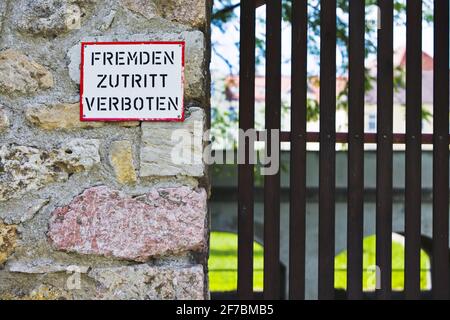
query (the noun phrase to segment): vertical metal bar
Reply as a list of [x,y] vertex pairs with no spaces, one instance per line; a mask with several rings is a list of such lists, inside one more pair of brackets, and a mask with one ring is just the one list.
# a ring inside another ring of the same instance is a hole
[[393,0],[378,0],[378,4],[380,12],[380,24],[378,32],[377,75],[377,157],[376,222],[376,263],[381,272],[381,287],[377,294],[378,299],[389,299],[391,296],[392,286],[391,282],[392,276],[392,213],[393,153],[392,149],[393,137],[392,133],[393,129],[393,12]]
[[[239,146],[245,148],[245,164],[238,165],[238,295],[240,299],[253,299],[253,251],[254,231],[253,227],[254,221],[254,188],[253,165],[249,163],[250,149],[251,143],[248,145],[244,139],[239,138]],[[255,0],[245,0],[241,2],[240,50],[239,115],[239,128],[245,130],[254,129],[254,123],[255,81]]]
[[347,271],[347,291],[349,299],[362,299],[363,295],[363,254],[364,180],[364,90],[365,70],[364,65],[365,51],[365,5],[364,1],[350,1],[349,6],[349,118],[348,181],[348,213],[347,222],[348,226],[347,243],[348,260]]
[[290,236],[289,249],[290,253],[289,258],[289,298],[295,300],[305,299],[305,257],[306,201],[306,141],[307,85],[307,1],[292,1],[292,77],[291,81],[292,85],[291,96],[291,147],[290,170]]
[[419,299],[420,295],[420,261],[421,231],[421,141],[422,101],[421,85],[422,73],[422,0],[408,0],[407,5],[407,39],[406,50],[407,54],[406,59],[406,156],[405,207],[405,295],[407,299]]
[[334,299],[334,266],[335,244],[335,138],[336,134],[335,130],[336,108],[336,0],[321,0],[321,7],[320,16],[321,23],[320,66],[320,148],[319,171],[319,283],[319,299]]
[[[279,154],[272,154],[273,147],[271,141],[272,134],[271,130],[279,130],[281,123],[281,16],[281,0],[267,1],[266,8],[267,12],[266,31],[266,98],[265,113],[266,129],[268,130],[267,152],[273,157],[279,157]],[[273,175],[266,175],[264,178],[264,299],[280,299],[280,186],[280,177],[279,171]]]
[[436,299],[449,299],[449,265],[448,254],[449,232],[449,200],[448,196],[449,186],[449,152],[448,139],[449,117],[449,73],[448,69],[449,63],[449,1],[442,1],[434,0],[434,100],[433,117],[434,123],[433,148],[434,152],[433,159],[433,230],[432,283],[433,297]]

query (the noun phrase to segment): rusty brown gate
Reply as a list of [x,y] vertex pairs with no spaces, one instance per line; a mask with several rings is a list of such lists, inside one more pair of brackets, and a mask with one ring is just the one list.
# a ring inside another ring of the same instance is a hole
[[[349,56],[348,133],[336,133],[336,0],[321,0],[320,83],[320,133],[311,133],[306,131],[307,93],[307,46],[308,8],[306,0],[292,0],[292,61],[291,132],[281,132],[280,140],[291,144],[290,192],[289,299],[305,299],[305,287],[306,142],[320,143],[319,178],[319,276],[318,289],[319,299],[334,299],[335,215],[335,143],[348,143],[348,154],[347,299],[363,299],[363,258],[364,144],[377,143],[376,188],[376,263],[381,271],[381,289],[377,290],[376,297],[380,299],[392,299],[391,277],[392,267],[393,144],[404,144],[406,149],[405,214],[405,281],[404,298],[420,299],[421,197],[421,145],[433,144],[433,192],[432,295],[435,299],[449,299],[449,113],[449,0],[434,0],[434,79],[433,134],[421,134],[422,0],[407,0],[406,99],[406,134],[393,133],[394,66],[393,62],[394,0],[378,0],[380,25],[378,32],[377,65],[377,134],[364,134],[364,95],[365,1],[349,1]],[[255,103],[255,14],[257,6],[266,4],[266,129],[281,129],[281,66],[282,0],[259,1],[255,0],[241,0],[240,81],[240,129],[254,129]],[[253,164],[240,164],[238,172],[238,294],[241,299],[253,299],[254,169]],[[281,298],[280,258],[280,174],[264,177],[264,299],[277,299]],[[250,151],[246,146],[247,159]],[[272,146],[268,143],[269,153]]]

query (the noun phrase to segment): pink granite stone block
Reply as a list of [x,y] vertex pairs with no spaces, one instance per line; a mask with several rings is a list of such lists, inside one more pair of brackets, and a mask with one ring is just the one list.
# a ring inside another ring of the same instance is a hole
[[135,198],[128,196],[104,186],[89,188],[78,196],[67,206],[58,208],[53,212],[50,220],[48,235],[50,241],[57,250],[87,254],[101,255],[143,262],[154,256],[159,256],[190,251],[201,251],[205,246],[205,220],[207,209],[207,195],[205,189],[194,189],[184,186],[180,187],[151,189],[146,195]]

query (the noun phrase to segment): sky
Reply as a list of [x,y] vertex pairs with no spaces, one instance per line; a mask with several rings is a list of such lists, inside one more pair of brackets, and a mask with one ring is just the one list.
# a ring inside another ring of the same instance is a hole
[[[213,27],[212,32],[212,39],[214,46],[213,50],[211,68],[213,75],[225,75],[230,73],[239,74],[239,51],[235,44],[240,40],[239,30],[237,24],[228,23],[225,27],[227,32],[223,33],[218,29]],[[282,62],[283,60],[282,71],[283,75],[290,75],[291,28],[288,23],[283,23],[282,30]],[[422,44],[423,51],[433,56],[433,27],[425,23],[423,24]],[[406,28],[403,26],[397,26],[394,30],[394,49],[401,48],[406,46]],[[315,57],[308,55],[308,72],[311,74],[318,74],[319,70],[318,62]],[[366,20],[376,24],[377,10],[371,10],[370,14],[366,18]],[[262,36],[265,32],[265,25],[257,22],[256,32]],[[265,18],[265,5],[257,9],[256,17]],[[256,72],[261,75],[264,74],[264,66],[260,66]],[[342,59],[338,53],[336,57],[338,67]],[[224,57],[231,65],[230,67],[221,57]],[[369,60],[374,60],[375,56],[366,58]],[[239,9],[235,9],[238,16],[239,16]]]

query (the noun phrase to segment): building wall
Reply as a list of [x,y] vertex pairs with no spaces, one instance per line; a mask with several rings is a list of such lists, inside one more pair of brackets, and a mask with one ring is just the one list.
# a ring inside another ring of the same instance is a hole
[[[319,152],[309,151],[307,157],[307,185],[306,228],[306,298],[311,299],[317,299],[318,267],[318,176]],[[236,191],[237,175],[236,165],[227,165],[217,169],[213,166],[211,210],[212,231],[220,231],[237,232],[237,196]],[[335,249],[336,255],[346,249],[347,227],[347,152],[337,152],[336,159],[336,208]],[[375,235],[376,200],[375,198],[376,178],[376,151],[366,151],[364,159],[365,163],[365,171],[364,236]],[[281,218],[280,246],[281,262],[288,268],[289,260],[289,152],[284,152],[281,156],[282,169],[281,174],[281,201],[280,208]],[[404,229],[404,195],[405,173],[405,152],[395,151],[393,163],[393,185],[394,189],[393,202],[393,232],[403,233]],[[432,152],[424,151],[422,157],[422,236],[432,237]],[[263,244],[264,209],[263,200],[263,192],[259,178],[255,188],[255,240]]]
[[[207,211],[208,183],[205,164],[197,157],[202,151],[202,145],[192,148],[195,160],[183,165],[173,162],[170,154],[175,142],[171,140],[174,130],[183,129],[192,140],[199,137],[208,124],[209,110],[209,25],[211,0],[0,0],[0,299],[203,299],[208,297],[206,270],[208,230]],[[79,122],[79,70],[81,41],[156,41],[184,40],[186,45],[185,90],[186,121],[182,123],[96,122]]]

